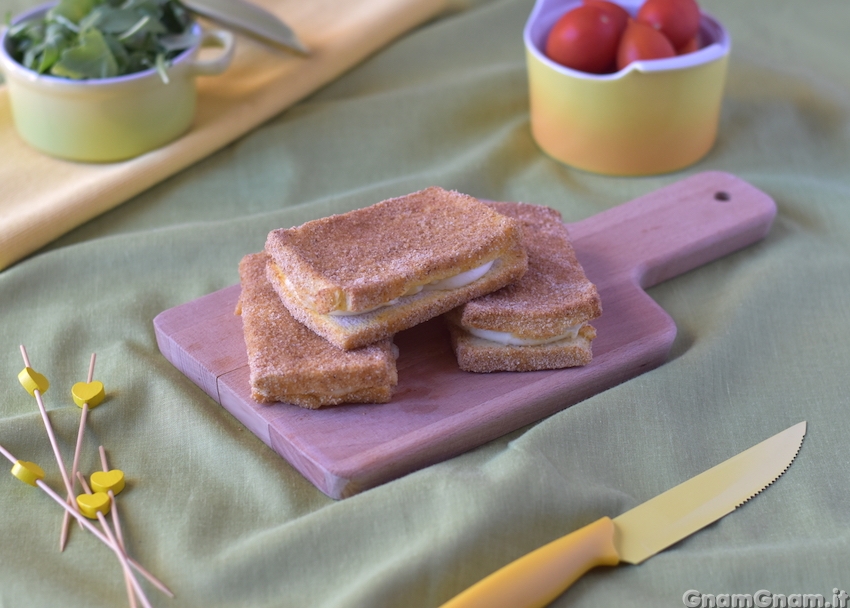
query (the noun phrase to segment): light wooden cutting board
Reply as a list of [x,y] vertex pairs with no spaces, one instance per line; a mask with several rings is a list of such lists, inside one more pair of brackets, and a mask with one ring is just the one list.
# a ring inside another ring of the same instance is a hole
[[454,456],[545,417],[658,366],[665,362],[677,332],[674,321],[643,290],[757,241],[768,233],[777,209],[770,197],[733,175],[711,171],[697,175],[568,226],[578,256],[586,272],[600,291],[604,313],[594,324],[597,329],[593,361],[586,367],[552,371],[480,374],[459,371],[441,318],[397,334],[399,384],[391,403],[378,405],[344,405],[321,410],[307,410],[287,404],[262,405],[251,400],[248,368],[240,317],[233,313],[240,289],[238,284],[160,313],[153,321],[160,350],[166,358],[329,497],[344,498]]

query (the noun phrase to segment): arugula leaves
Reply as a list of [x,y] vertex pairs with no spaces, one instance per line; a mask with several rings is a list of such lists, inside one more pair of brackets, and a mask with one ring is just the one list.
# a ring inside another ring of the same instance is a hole
[[189,12],[176,0],[61,0],[44,17],[19,23],[11,28],[8,35],[12,57],[27,68],[40,73],[72,79],[96,79],[125,75],[153,68],[157,69],[164,82],[169,82],[165,70],[171,60],[197,41],[191,30],[193,21]]

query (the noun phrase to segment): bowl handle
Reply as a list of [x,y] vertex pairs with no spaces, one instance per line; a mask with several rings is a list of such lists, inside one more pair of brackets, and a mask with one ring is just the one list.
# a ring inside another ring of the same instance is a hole
[[[0,49],[0,54],[4,56],[8,55],[5,51],[6,38],[9,28],[7,24],[4,22],[0,24],[0,45],[3,45],[4,48]],[[5,76],[4,61],[0,57],[0,76]]]
[[210,46],[221,47],[222,51],[220,54],[210,59],[196,59],[191,67],[193,75],[215,75],[224,72],[229,66],[233,58],[235,51],[235,36],[230,32],[223,30],[208,30],[203,32],[200,47]]

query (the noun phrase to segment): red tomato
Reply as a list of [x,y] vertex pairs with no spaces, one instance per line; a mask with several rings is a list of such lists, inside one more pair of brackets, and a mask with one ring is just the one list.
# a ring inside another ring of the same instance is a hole
[[646,23],[661,31],[669,40],[676,50],[685,45],[693,39],[698,33],[701,16],[699,6],[695,0],[646,0],[639,10],[636,17],[638,21]]
[[554,61],[569,68],[592,73],[603,73],[612,71],[614,65],[621,32],[616,23],[604,10],[594,6],[579,5],[562,16],[553,27],[548,36],[544,53]]
[[629,13],[621,5],[605,0],[584,0],[583,5],[595,6],[605,11],[611,19],[613,19],[619,31],[622,32],[625,28],[630,17]]
[[622,69],[634,61],[673,57],[677,54],[671,43],[662,33],[651,26],[632,19],[628,24],[622,36],[617,55],[617,70]]
[[680,48],[676,49],[677,55],[682,55],[694,52],[700,49],[699,38],[700,37],[696,36],[690,40],[690,41]]

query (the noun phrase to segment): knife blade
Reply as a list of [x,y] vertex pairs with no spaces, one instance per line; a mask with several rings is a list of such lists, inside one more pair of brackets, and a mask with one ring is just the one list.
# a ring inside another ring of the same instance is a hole
[[591,568],[603,565],[612,566],[622,563],[639,564],[650,557],[728,514],[772,484],[791,465],[800,449],[807,428],[803,421],[614,518],[603,517],[522,557],[498,570],[447,602],[440,608],[540,608],[550,603]]
[[291,28],[275,15],[256,5],[242,0],[182,0],[183,5],[191,11],[226,26],[231,27],[258,38],[263,41],[283,46],[303,54],[309,54],[307,47],[303,45]]

